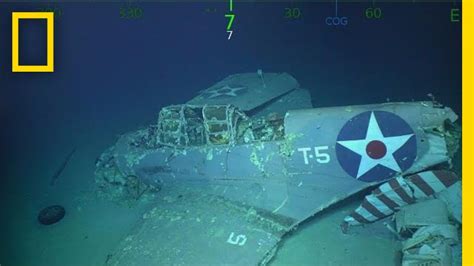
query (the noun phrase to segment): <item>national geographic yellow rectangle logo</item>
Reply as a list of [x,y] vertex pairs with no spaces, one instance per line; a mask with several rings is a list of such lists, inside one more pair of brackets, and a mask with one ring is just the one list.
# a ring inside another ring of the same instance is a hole
[[[12,72],[54,72],[54,12],[12,12]],[[47,23],[47,65],[19,65],[19,19],[46,19]]]

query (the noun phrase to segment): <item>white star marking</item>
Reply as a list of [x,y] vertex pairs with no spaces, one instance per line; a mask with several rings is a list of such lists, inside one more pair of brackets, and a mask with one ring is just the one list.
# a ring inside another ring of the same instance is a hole
[[[392,154],[395,152],[407,142],[414,134],[410,134],[398,136],[385,137],[381,131],[377,121],[373,112],[372,111],[369,122],[367,133],[365,139],[356,140],[338,141],[338,143],[356,153],[361,155],[361,159],[357,175],[357,179],[379,164],[391,169],[397,172],[401,172],[400,167]],[[368,144],[375,140],[380,141],[385,144],[386,152],[384,156],[378,159],[370,158],[366,150]]]
[[[245,88],[246,87],[239,87],[233,88],[227,85],[224,86],[220,88],[206,92],[211,94],[210,95],[208,98],[213,98],[225,95],[234,97],[237,96],[236,92],[241,90]],[[229,90],[229,92],[219,92],[222,90]]]

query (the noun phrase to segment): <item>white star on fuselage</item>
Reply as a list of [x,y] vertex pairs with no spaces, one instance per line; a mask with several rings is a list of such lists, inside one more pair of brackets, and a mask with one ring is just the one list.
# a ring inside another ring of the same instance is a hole
[[[341,145],[362,156],[361,159],[357,175],[357,179],[379,164],[391,169],[397,172],[401,172],[401,169],[393,155],[396,151],[406,143],[414,134],[410,134],[398,136],[385,137],[381,131],[377,121],[373,112],[372,111],[369,122],[367,133],[365,139],[356,140],[336,141]],[[374,140],[382,142],[386,148],[386,152],[383,157],[376,159],[370,157],[367,153],[367,145]]]
[[[239,87],[233,88],[227,85],[215,90],[209,91],[207,92],[211,94],[208,98],[213,98],[225,95],[234,97],[237,96],[236,92],[245,88],[246,87]],[[222,90],[229,90],[229,92],[219,92]]]

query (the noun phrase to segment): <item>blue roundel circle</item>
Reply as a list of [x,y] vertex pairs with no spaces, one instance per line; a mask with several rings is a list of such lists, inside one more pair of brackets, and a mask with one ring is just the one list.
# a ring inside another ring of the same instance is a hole
[[336,143],[336,153],[338,161],[342,168],[351,176],[358,180],[366,182],[383,181],[405,171],[412,166],[417,154],[417,145],[415,133],[408,123],[396,114],[384,111],[368,111],[359,114],[350,119],[342,128],[338,135]]

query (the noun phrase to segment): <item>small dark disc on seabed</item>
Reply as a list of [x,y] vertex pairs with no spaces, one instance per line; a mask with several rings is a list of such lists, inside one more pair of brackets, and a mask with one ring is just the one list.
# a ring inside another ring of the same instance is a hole
[[40,211],[38,215],[38,220],[41,224],[46,225],[50,225],[59,222],[65,215],[65,208],[59,205],[53,205],[45,208]]

